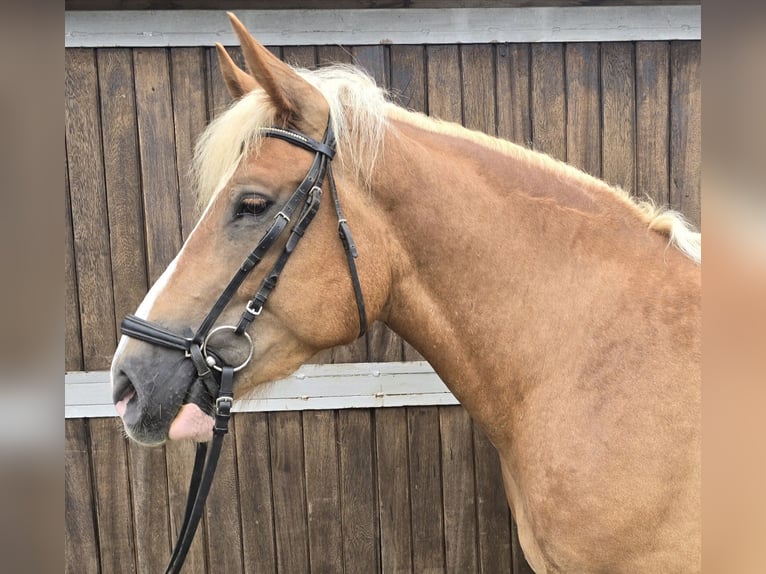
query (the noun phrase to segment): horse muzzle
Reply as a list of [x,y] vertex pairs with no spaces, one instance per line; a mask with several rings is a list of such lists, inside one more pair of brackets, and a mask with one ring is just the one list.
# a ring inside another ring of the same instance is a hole
[[[116,358],[112,368],[112,377],[113,401],[129,437],[139,443],[152,446],[161,445],[173,434],[183,439],[178,433],[170,433],[171,427],[188,398],[196,382],[196,372],[193,365],[179,352],[152,349],[147,356],[132,356]],[[212,401],[204,392],[196,391],[198,405],[194,405],[201,413],[212,408]]]

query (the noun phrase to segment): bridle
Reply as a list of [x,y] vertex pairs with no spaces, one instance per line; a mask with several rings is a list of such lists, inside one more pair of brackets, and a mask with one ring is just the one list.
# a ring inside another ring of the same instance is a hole
[[[254,346],[247,329],[261,313],[285,266],[318,211],[322,194],[321,186],[326,177],[331,191],[338,221],[338,232],[345,251],[359,315],[361,337],[367,330],[365,304],[355,262],[358,253],[347,222],[342,212],[331,166],[336,144],[331,121],[329,120],[322,142],[296,131],[275,127],[261,129],[261,136],[280,139],[315,153],[313,162],[306,176],[274,218],[271,224],[222,292],[192,337],[185,337],[134,315],[125,316],[121,324],[121,331],[124,335],[157,345],[183,351],[196,368],[197,377],[187,392],[184,403],[195,403],[205,412],[213,403],[215,419],[212,443],[208,454],[208,443],[198,443],[183,522],[165,574],[179,573],[195,534],[213,478],[220,453],[223,437],[227,433],[233,398],[233,375],[244,368],[252,358]],[[292,221],[292,226],[284,248],[271,269],[262,281],[258,290],[247,304],[237,325],[213,326],[249,274],[263,259]],[[245,339],[250,349],[247,358],[237,366],[226,365],[210,346],[210,338],[220,331],[228,331]],[[303,206],[296,217],[296,211]]]

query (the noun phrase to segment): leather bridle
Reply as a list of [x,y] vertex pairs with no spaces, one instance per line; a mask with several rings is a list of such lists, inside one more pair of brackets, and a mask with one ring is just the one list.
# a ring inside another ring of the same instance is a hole
[[[215,419],[212,443],[208,454],[208,443],[198,443],[182,527],[165,573],[178,573],[182,566],[201,517],[220,454],[223,437],[227,432],[233,399],[233,375],[248,364],[253,354],[253,341],[246,329],[260,315],[288,260],[318,211],[322,194],[321,186],[326,177],[331,191],[338,221],[338,232],[345,251],[359,314],[360,336],[366,332],[367,324],[364,300],[355,261],[358,255],[348,224],[342,212],[331,166],[336,144],[330,120],[321,142],[297,131],[274,127],[261,129],[261,136],[280,139],[315,153],[313,162],[306,176],[274,218],[271,224],[225,288],[192,337],[184,337],[156,324],[133,315],[126,316],[121,323],[121,331],[124,335],[157,345],[183,351],[196,367],[197,375],[183,402],[194,403],[207,413],[213,403]],[[212,327],[251,271],[259,264],[292,221],[293,225],[283,250],[246,306],[237,325]],[[249,346],[249,354],[243,362],[236,366],[227,365],[209,346],[210,338],[219,331],[230,331],[246,340]]]

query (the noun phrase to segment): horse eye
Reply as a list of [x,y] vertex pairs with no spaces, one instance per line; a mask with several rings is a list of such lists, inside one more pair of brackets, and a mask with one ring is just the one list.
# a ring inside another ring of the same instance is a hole
[[249,216],[255,216],[260,215],[267,211],[271,206],[273,202],[263,196],[257,195],[248,195],[240,198],[236,213],[236,217]]

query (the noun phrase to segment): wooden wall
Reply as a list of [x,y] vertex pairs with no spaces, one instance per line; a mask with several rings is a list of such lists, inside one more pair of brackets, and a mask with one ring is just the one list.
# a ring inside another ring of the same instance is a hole
[[[452,572],[525,572],[500,484],[496,454],[460,407],[410,407],[381,409],[237,414],[208,506],[208,512],[189,559],[188,572]],[[619,43],[282,47],[273,49],[286,60],[304,66],[354,60],[395,93],[403,105],[538,148],[637,194],[646,194],[685,213],[696,224],[700,219],[700,43],[693,41]],[[123,314],[132,312],[191,231],[196,215],[187,171],[194,139],[208,120],[228,103],[212,48],[73,48],[66,51],[66,370],[107,370]],[[124,440],[117,419],[71,419],[66,421],[67,572],[157,572],[166,560],[179,523],[192,459],[191,444],[144,450]],[[417,353],[380,324],[353,345],[321,353],[317,362],[396,361],[418,359]]]

